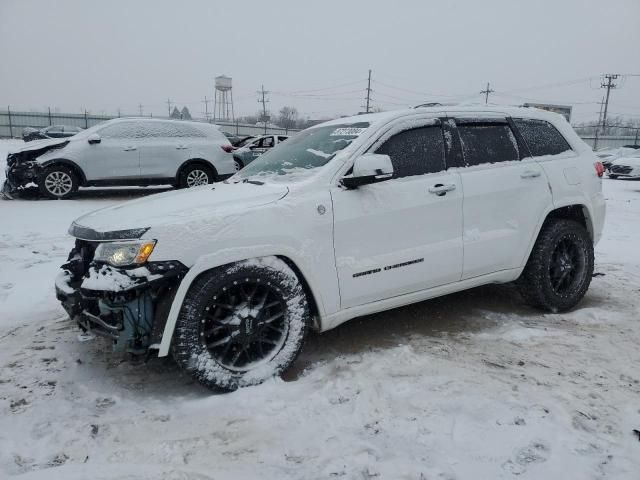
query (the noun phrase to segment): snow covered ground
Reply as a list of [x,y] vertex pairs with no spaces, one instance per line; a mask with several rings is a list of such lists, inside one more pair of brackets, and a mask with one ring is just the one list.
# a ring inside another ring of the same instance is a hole
[[[640,429],[640,182],[603,180],[609,208],[604,238],[597,247],[597,272],[588,295],[574,312],[559,315],[543,314],[522,306],[509,286],[490,286],[355,320],[322,335],[312,335],[294,369],[285,378],[225,395],[213,395],[182,374],[170,360],[154,359],[138,366],[111,354],[106,340],[79,342],[78,331],[55,300],[52,281],[73,243],[65,232],[72,219],[86,212],[140,195],[139,190],[102,195],[92,190],[71,201],[22,200],[0,202],[0,478],[15,476],[27,479],[151,479],[356,478],[406,479],[589,478],[637,479],[640,471],[640,442],[632,429]],[[8,147],[10,142],[0,142],[0,159]]]

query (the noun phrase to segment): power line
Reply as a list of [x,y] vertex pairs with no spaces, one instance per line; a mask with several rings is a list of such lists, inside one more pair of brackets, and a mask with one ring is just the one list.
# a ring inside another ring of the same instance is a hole
[[436,97],[440,97],[459,98],[465,95],[461,95],[439,94],[433,93],[421,92],[400,87],[384,83],[376,80],[372,80],[373,83],[387,87],[393,89],[416,95],[421,97],[428,96]]
[[330,97],[334,96],[339,95],[354,93],[360,93],[362,89],[357,89],[359,90],[354,90],[334,92],[319,94],[299,94],[274,91],[271,92],[272,94],[282,96],[294,98],[315,98]]
[[315,89],[310,89],[293,91],[289,92],[290,94],[314,92],[330,90],[343,87],[357,84],[361,84],[366,79],[360,79],[358,80],[341,84],[330,87],[327,87]]
[[541,103],[569,104],[575,105],[599,104],[599,102],[591,101],[576,101],[564,100],[560,102],[558,101],[543,100],[536,98],[522,96],[505,93],[498,91],[493,93],[498,96],[516,99]]
[[521,92],[535,90],[542,90],[547,89],[564,86],[568,86],[589,81],[598,77],[585,77],[577,79],[562,82],[558,82],[527,87],[515,89],[510,90],[504,93]]

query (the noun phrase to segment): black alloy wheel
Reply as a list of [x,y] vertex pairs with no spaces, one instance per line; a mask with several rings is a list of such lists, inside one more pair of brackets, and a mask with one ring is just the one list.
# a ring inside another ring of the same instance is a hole
[[269,359],[281,348],[287,335],[288,325],[285,321],[286,306],[279,292],[270,284],[263,283],[257,278],[247,278],[244,280],[223,288],[215,294],[206,308],[201,330],[203,342],[213,358],[221,365],[231,370],[242,371],[256,364]]

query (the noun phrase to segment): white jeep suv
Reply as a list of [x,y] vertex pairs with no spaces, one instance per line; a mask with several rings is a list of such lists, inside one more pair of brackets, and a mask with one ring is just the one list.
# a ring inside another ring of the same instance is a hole
[[43,194],[54,199],[66,199],[73,195],[80,186],[113,186],[171,184],[181,187],[191,187],[210,183],[227,178],[236,171],[232,153],[233,147],[215,125],[197,122],[140,118],[124,118],[110,120],[85,130],[69,138],[51,139],[32,142],[8,155],[6,173],[7,181],[3,188],[5,194],[10,195],[35,182]]
[[601,188],[602,165],[561,116],[532,109],[434,107],[341,118],[306,130],[266,153],[224,183],[184,191],[159,194],[85,215],[71,225],[69,232],[78,240],[56,281],[57,297],[82,328],[112,338],[114,349],[142,354],[157,350],[160,357],[171,353],[180,365],[207,386],[230,390],[262,381],[285,370],[297,357],[309,328],[325,331],[353,318],[485,284],[517,281],[525,301],[551,312],[574,308],[588,289],[594,266],[594,244],[600,239],[606,207]]

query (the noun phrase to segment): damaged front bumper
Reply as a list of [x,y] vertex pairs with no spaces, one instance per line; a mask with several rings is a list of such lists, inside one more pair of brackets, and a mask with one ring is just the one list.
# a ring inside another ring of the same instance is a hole
[[6,179],[3,183],[2,187],[0,191],[5,197],[11,198],[22,190],[36,185],[37,180],[41,172],[41,167],[37,162],[31,161],[17,163],[19,162],[8,163],[5,172]]
[[160,342],[168,314],[176,291],[188,269],[178,261],[156,262],[149,262],[142,267],[123,269],[93,262],[86,264],[82,256],[77,254],[75,248],[69,262],[63,266],[55,281],[56,296],[71,318],[76,321],[82,330],[112,339],[114,351],[142,354],[146,353],[150,347]]

